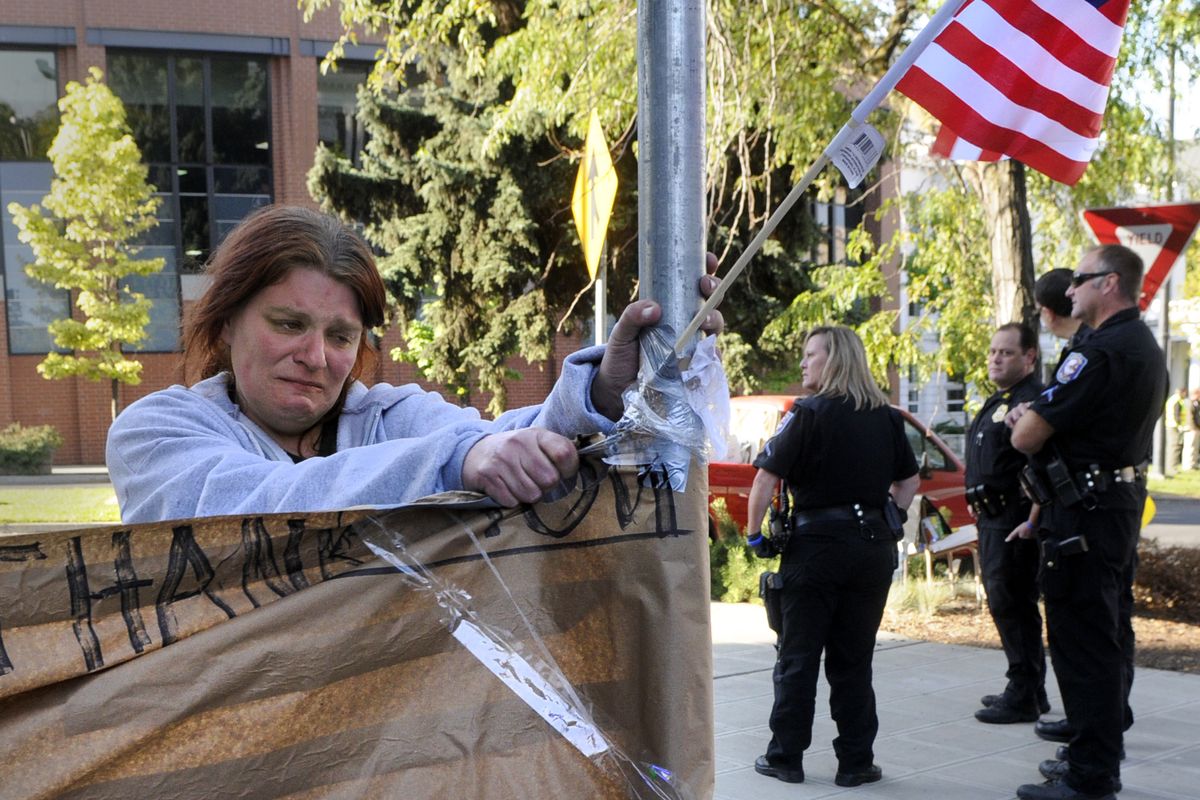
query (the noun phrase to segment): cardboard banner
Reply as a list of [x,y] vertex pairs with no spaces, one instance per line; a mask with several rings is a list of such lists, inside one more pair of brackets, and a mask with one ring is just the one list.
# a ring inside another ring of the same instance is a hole
[[[646,487],[635,472],[586,460],[578,489],[558,501],[507,511],[480,508],[474,495],[441,495],[400,509],[200,519],[0,538],[0,799],[33,798],[310,798],[711,797],[713,785],[712,688],[704,470],[695,468],[686,494]],[[371,550],[392,541],[404,544],[384,561]]]

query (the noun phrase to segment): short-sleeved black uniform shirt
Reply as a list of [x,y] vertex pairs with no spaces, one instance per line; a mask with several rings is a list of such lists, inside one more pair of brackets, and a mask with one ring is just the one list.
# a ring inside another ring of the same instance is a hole
[[1004,422],[1005,417],[1012,408],[1021,403],[1034,401],[1044,388],[1033,372],[1007,389],[995,392],[987,399],[970,426],[966,444],[966,486],[971,487],[982,485],[1003,492],[1015,491],[1019,489],[1018,473],[1026,465],[1026,457],[1011,445],[1011,430]]
[[783,477],[790,489],[795,511],[859,504],[871,508],[883,508],[891,484],[915,475],[919,467],[904,432],[903,417],[889,405],[867,410],[856,410],[848,398],[817,395],[797,401],[792,414],[755,460],[754,466]]
[[1162,352],[1148,328],[1141,320],[1136,306],[1120,311],[1076,342],[1063,357],[1052,381],[1031,406],[1055,431],[1037,458],[1040,463],[1060,455],[1074,473],[1094,465],[1106,470],[1144,464],[1150,457],[1155,422],[1164,405],[1168,378]]

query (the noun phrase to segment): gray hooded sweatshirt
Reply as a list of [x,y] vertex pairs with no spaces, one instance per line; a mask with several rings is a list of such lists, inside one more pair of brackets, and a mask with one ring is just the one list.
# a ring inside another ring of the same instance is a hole
[[124,410],[110,428],[105,457],[125,524],[218,515],[335,510],[359,505],[382,506],[397,505],[440,492],[462,489],[462,466],[466,453],[486,434],[537,426],[567,436],[610,432],[614,424],[591,406],[590,387],[604,348],[595,347],[576,352],[565,361],[562,374],[544,404],[510,411],[491,421],[483,421],[476,409],[457,406],[415,385],[378,384],[369,388],[357,381],[350,387],[337,425],[336,454],[296,462],[229,399],[229,374],[223,373],[188,387],[176,385],[142,398]]

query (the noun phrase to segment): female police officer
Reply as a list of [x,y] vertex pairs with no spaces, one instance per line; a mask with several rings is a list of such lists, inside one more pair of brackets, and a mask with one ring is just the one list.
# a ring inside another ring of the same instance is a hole
[[882,513],[890,495],[901,508],[907,508],[919,484],[918,468],[899,416],[870,376],[863,344],[854,331],[840,326],[814,328],[805,342],[802,386],[815,394],[797,402],[792,414],[754,463],[758,470],[749,499],[749,533],[757,533],[773,492],[782,477],[792,498],[791,532],[782,552],[782,618],[778,659],[774,670],[775,700],[769,723],[773,734],[766,754],[755,761],[755,771],[788,782],[803,782],[802,754],[810,745],[816,687],[821,655],[824,650],[832,716],[839,731],[833,743],[839,766],[834,782],[843,787],[880,780],[883,771],[873,763],[873,743],[878,727],[871,681],[873,648],[894,567],[895,539]]

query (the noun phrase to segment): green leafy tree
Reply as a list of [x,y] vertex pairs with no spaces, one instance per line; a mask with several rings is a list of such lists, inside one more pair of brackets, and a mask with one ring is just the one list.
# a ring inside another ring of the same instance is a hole
[[[452,388],[465,398],[474,387],[493,394],[489,409],[496,414],[505,406],[506,359],[517,352],[532,362],[549,359],[554,324],[553,311],[565,308],[588,281],[563,187],[573,179],[574,169],[545,135],[512,136],[493,151],[484,147],[501,89],[493,80],[457,76],[439,86],[434,80],[399,95],[360,94],[358,108],[370,138],[359,167],[322,147],[309,177],[309,190],[325,208],[362,225],[364,234],[380,253],[380,266],[407,340],[392,355],[416,363],[429,378]],[[615,220],[616,240],[626,237],[636,200]],[[618,247],[618,265],[633,263]],[[635,182],[624,173],[621,181],[630,187]],[[619,170],[632,164],[626,158]]]
[[40,206],[8,205],[22,241],[32,247],[35,259],[25,270],[34,279],[73,291],[80,318],[54,320],[48,327],[57,345],[70,353],[50,352],[37,368],[47,380],[79,376],[92,380],[111,380],[111,414],[116,418],[120,383],[139,384],[142,364],[125,356],[122,348],[144,340],[151,302],[124,282],[130,276],[151,274],[163,269],[164,259],[138,259],[134,241],[157,223],[154,214],[159,202],[147,180],[148,173],[127,124],[122,103],[103,82],[103,73],[93,66],[86,84],[69,83],[59,105],[63,119],[49,151],[55,177]]

